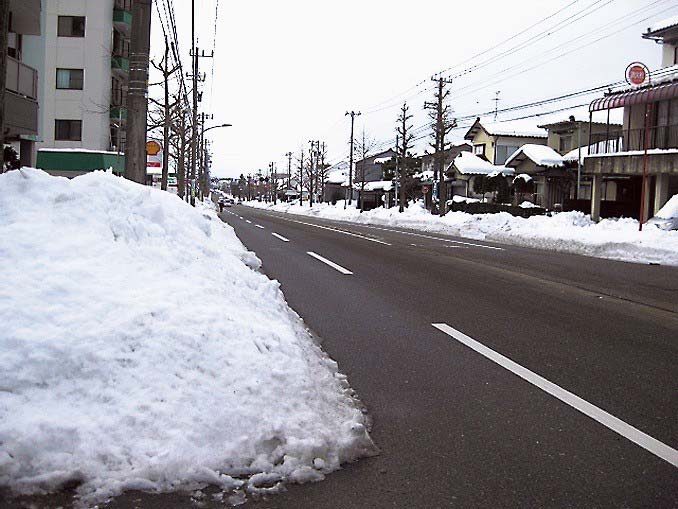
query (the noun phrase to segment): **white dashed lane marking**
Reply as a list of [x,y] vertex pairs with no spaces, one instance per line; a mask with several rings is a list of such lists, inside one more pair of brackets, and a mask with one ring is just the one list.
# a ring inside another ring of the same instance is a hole
[[312,251],[308,251],[307,254],[320,261],[324,263],[341,273],[347,275],[351,275],[354,273],[349,270],[323,257]]

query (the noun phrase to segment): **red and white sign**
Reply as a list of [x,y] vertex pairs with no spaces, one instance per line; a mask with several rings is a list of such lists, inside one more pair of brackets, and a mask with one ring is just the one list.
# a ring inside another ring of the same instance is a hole
[[646,82],[649,78],[649,69],[643,63],[639,62],[633,62],[627,66],[626,71],[626,80],[629,84],[634,85],[640,85]]
[[427,194],[429,191],[429,187],[427,186],[423,186],[422,188],[422,192],[423,194]]

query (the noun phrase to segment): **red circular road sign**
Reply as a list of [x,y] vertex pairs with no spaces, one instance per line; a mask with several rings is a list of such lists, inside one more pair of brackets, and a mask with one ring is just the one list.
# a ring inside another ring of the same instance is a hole
[[429,191],[429,186],[423,186],[422,189],[423,194],[427,194]]
[[649,76],[649,71],[647,67],[640,62],[633,62],[627,66],[626,71],[626,80],[629,84],[634,85],[640,85],[646,82]]

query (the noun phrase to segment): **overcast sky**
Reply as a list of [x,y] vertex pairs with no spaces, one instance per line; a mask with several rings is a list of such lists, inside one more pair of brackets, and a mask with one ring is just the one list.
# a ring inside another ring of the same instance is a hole
[[[422,103],[432,100],[431,75],[445,70],[446,77],[456,75],[451,86],[450,103],[458,117],[493,110],[499,90],[499,109],[622,80],[627,64],[638,59],[653,69],[660,67],[661,47],[640,37],[649,25],[678,13],[676,0],[487,0],[479,4],[434,0],[344,0],[340,1],[280,0],[249,1],[196,0],[198,47],[211,50],[214,43],[214,14],[219,1],[213,76],[211,59],[200,59],[201,71],[207,72],[202,110],[215,115],[211,125],[229,122],[234,127],[213,130],[207,135],[214,143],[213,176],[235,176],[265,168],[273,160],[281,170],[286,167],[285,152],[297,152],[312,139],[327,142],[330,162],[347,159],[350,123],[346,110],[362,111],[356,122],[356,137],[363,129],[383,147],[395,136],[394,127],[400,105],[406,98],[416,127],[427,123]],[[191,19],[190,0],[174,0],[180,49],[183,64],[190,67]],[[157,6],[162,13],[164,0],[155,0],[152,34],[152,58],[159,59],[164,48]],[[527,114],[586,103],[599,94],[529,110]],[[451,135],[460,140],[466,130],[460,128]],[[420,153],[426,148],[427,138],[416,144]],[[502,115],[500,119],[526,115],[522,112]]]

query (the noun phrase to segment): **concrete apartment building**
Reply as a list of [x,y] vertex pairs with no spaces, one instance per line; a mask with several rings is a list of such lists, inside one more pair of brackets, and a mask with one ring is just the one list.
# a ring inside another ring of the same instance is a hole
[[24,41],[30,36],[36,37],[40,35],[40,0],[10,0],[9,5],[10,22],[8,29],[8,49],[6,58],[7,62],[4,106],[5,110],[4,124],[5,132],[5,142],[13,146],[19,155],[21,164],[28,166],[34,163],[33,153],[35,141],[38,135],[39,113],[38,103],[40,76],[37,69],[26,62],[24,56]]
[[42,77],[38,89],[40,107],[36,165],[52,174],[72,177],[96,169],[113,167],[117,171],[122,171],[124,164],[126,109],[126,95],[129,66],[129,40],[131,25],[131,0],[39,0],[41,4],[40,19],[41,36],[24,37],[24,56],[27,63],[36,68]]

